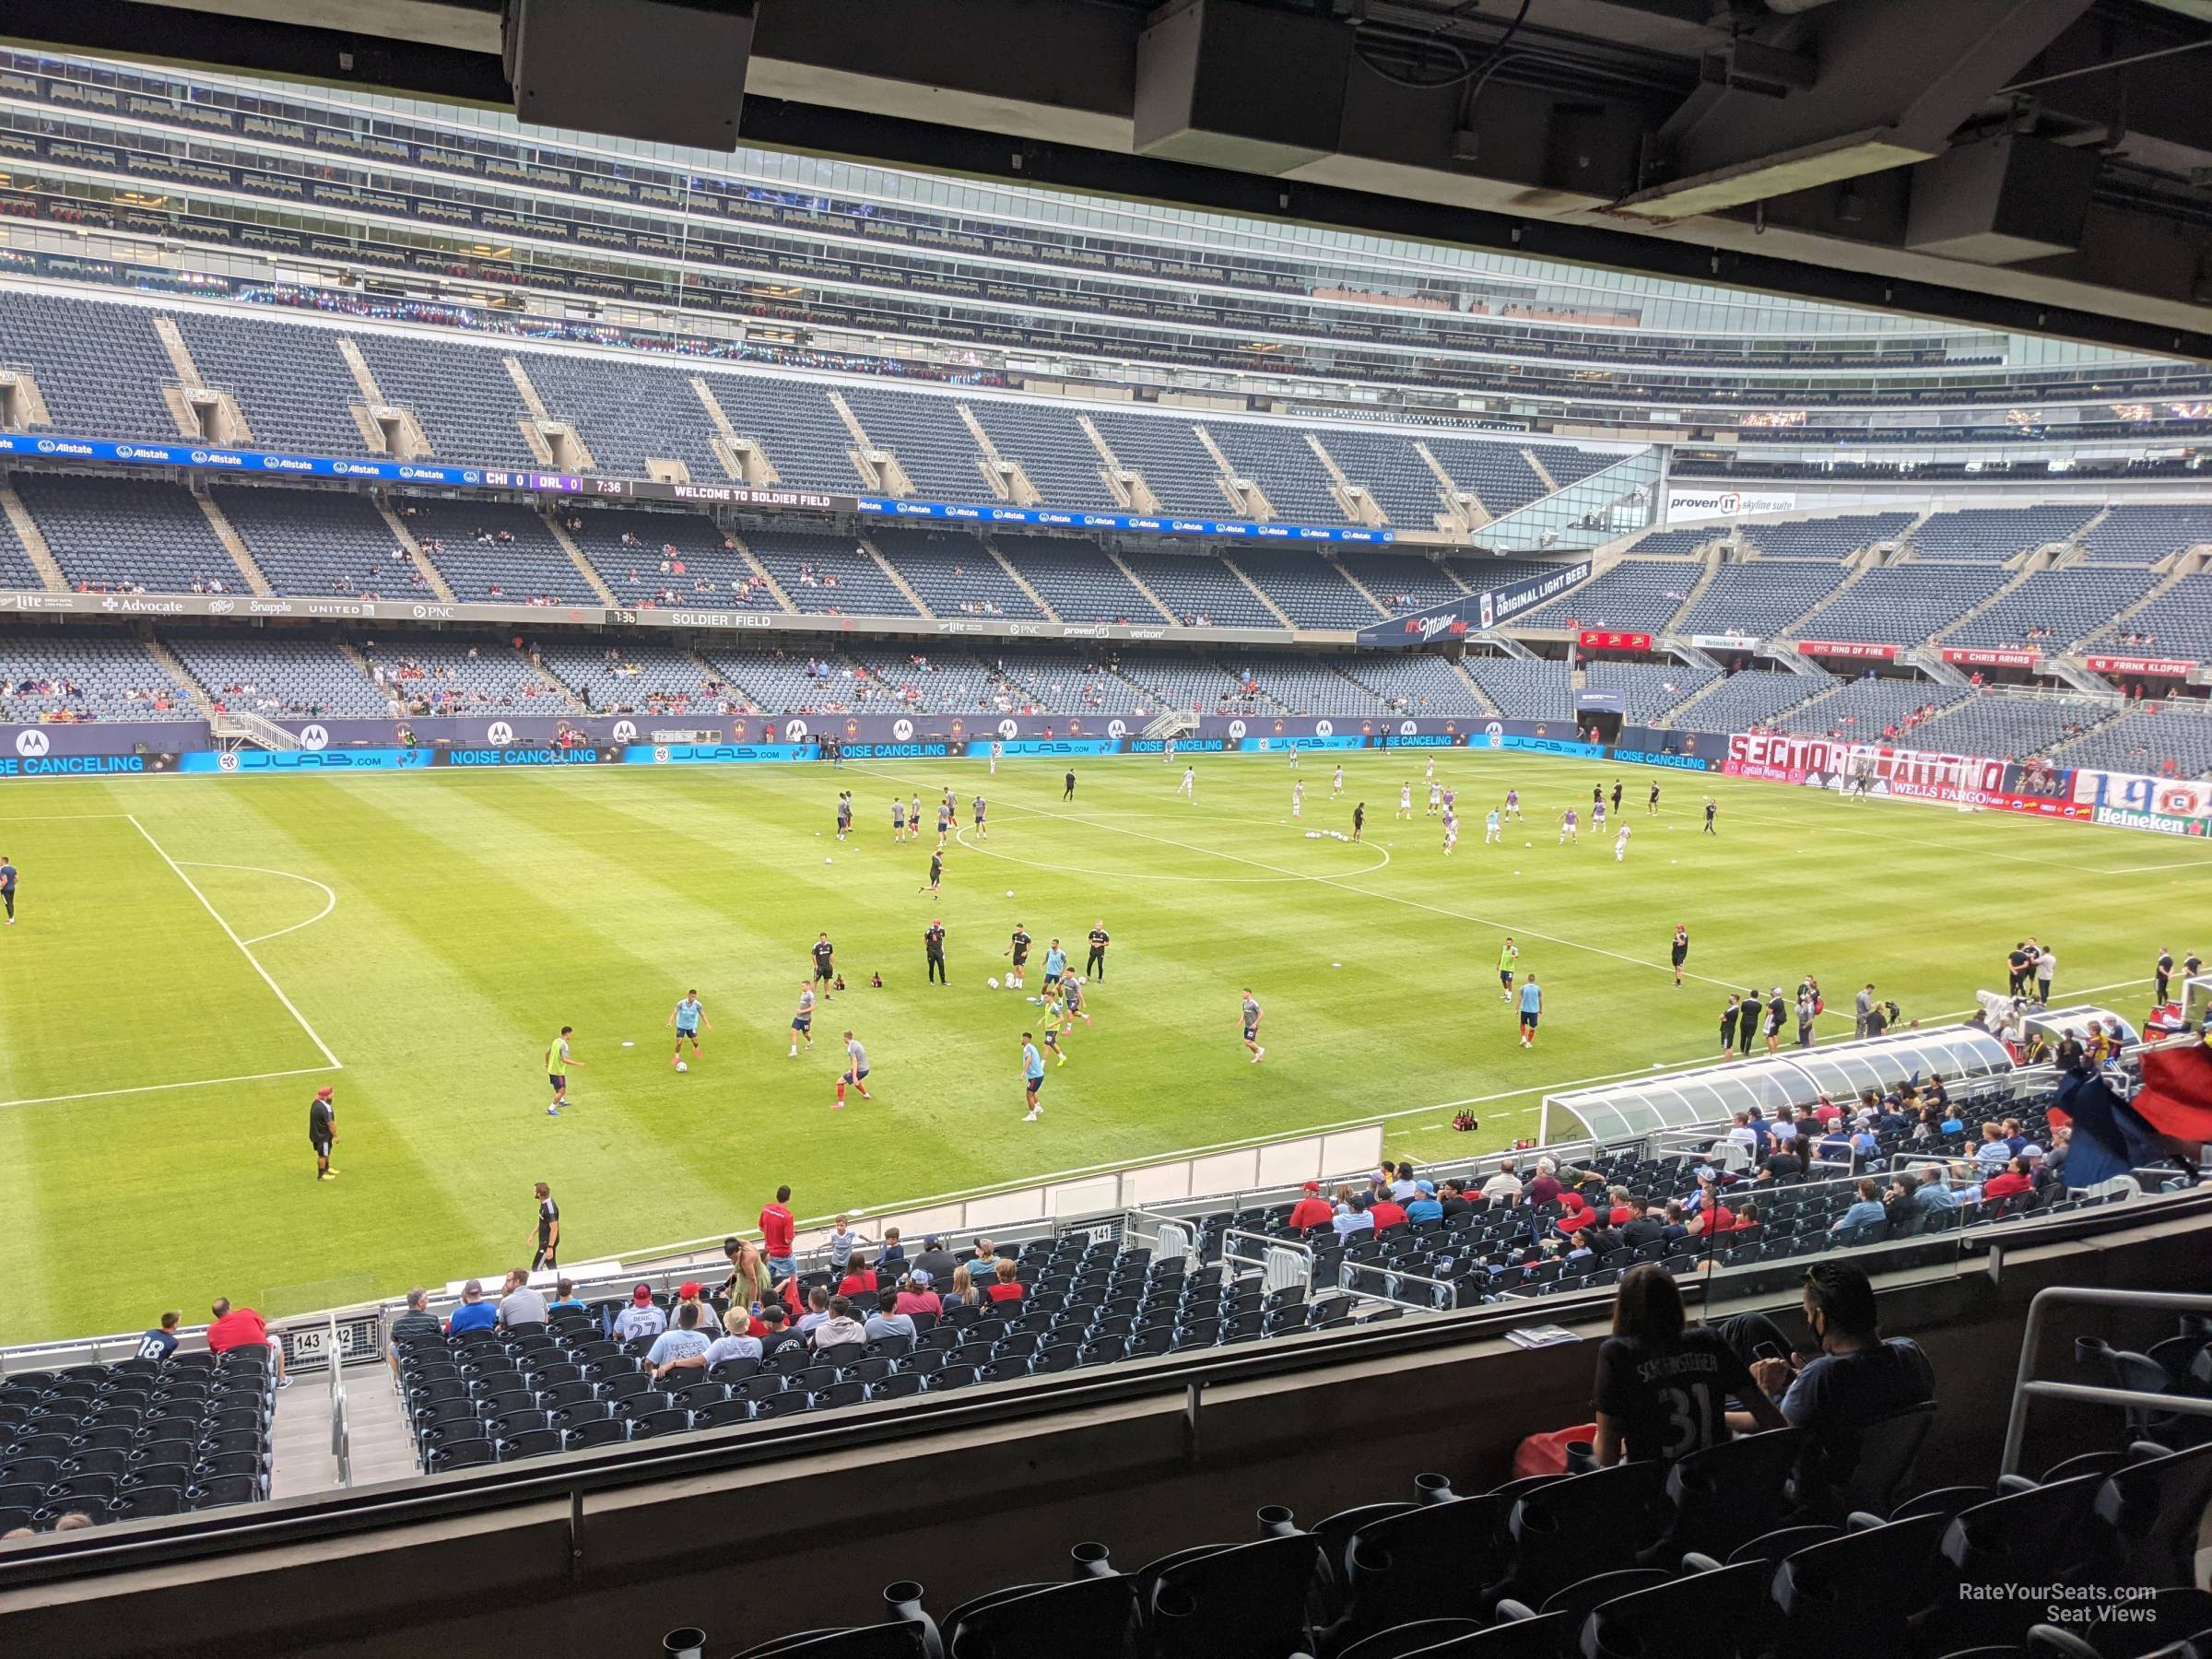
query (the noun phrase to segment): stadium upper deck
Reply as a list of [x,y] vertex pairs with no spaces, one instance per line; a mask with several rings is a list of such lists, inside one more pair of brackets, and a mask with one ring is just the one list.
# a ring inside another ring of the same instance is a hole
[[0,152],[10,159],[0,212],[64,228],[74,253],[88,231],[159,236],[215,273],[300,276],[301,261],[417,278],[402,291],[525,306],[525,294],[582,296],[616,308],[680,309],[686,328],[739,320],[754,340],[900,357],[928,342],[966,355],[938,372],[1038,371],[1021,353],[1054,353],[1053,373],[1096,379],[1101,360],[1139,375],[1253,382],[1279,396],[1287,375],[1335,398],[1347,381],[1424,389],[1441,405],[1472,394],[1510,400],[1512,414],[1647,421],[1654,405],[1746,428],[1746,436],[1794,435],[1813,408],[1821,426],[1879,427],[1872,409],[1988,406],[2077,400],[2059,418],[2173,431],[2201,423],[2209,378],[2200,367],[2053,342],[1419,246],[744,152],[733,159],[541,136],[494,117],[474,125],[449,111],[22,53],[0,54]]

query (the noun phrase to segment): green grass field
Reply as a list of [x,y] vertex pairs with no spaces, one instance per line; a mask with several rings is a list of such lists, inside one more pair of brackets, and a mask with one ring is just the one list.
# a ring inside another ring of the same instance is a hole
[[[1464,1155],[1533,1132],[1547,1088],[1708,1058],[1724,992],[1817,973],[1836,1006],[1869,977],[1923,1020],[1962,1016],[2016,937],[2032,931],[2061,953],[2060,989],[2140,1006],[2156,947],[2206,945],[2212,849],[2133,834],[1663,773],[1664,815],[1643,816],[1649,772],[1622,769],[1635,837],[1626,864],[1594,836],[1558,846],[1557,814],[1614,771],[1574,761],[1446,751],[1438,773],[1459,787],[1464,839],[1448,861],[1434,821],[1394,822],[1398,781],[1420,776],[1423,753],[1351,757],[1345,802],[1329,801],[1329,760],[1307,759],[1305,828],[1347,828],[1351,794],[1369,803],[1367,843],[1308,839],[1288,820],[1293,774],[1281,758],[1201,759],[1194,806],[1157,759],[1084,762],[1077,803],[1062,804],[1059,763],[1005,763],[992,789],[989,841],[952,848],[941,900],[920,895],[928,848],[889,844],[889,794],[979,787],[982,761],[818,767],[23,782],[0,799],[0,850],[23,870],[19,925],[0,935],[0,1341],[116,1330],[173,1305],[196,1319],[218,1293],[286,1313],[502,1267],[524,1257],[535,1179],[561,1198],[570,1262],[749,1226],[766,1192],[787,1180],[805,1217],[1380,1116],[1403,1156]],[[1110,975],[1047,1088],[1044,1121],[1023,1124],[1018,1040],[1038,1011],[984,984],[1016,921],[1071,947],[1102,916],[1114,935]],[[823,1010],[812,1056],[786,1059],[785,1030],[816,931],[829,928],[852,990]],[[1547,991],[1541,1046],[1522,1051],[1493,972],[1507,931]],[[340,1181],[318,1186],[303,1131],[307,1100],[322,1081],[337,1086]],[[713,1021],[703,1063],[673,1075],[665,1021],[691,984]],[[577,1027],[572,1107],[547,1118],[542,1053],[561,1022]],[[877,1100],[830,1110],[845,1025],[869,1046]],[[1514,784],[1529,814],[1502,848],[1482,846],[1481,812]],[[950,989],[925,985],[919,934],[934,913],[949,927]],[[1236,1020],[1243,984],[1266,1006],[1266,1063],[1249,1065]],[[1690,983],[1677,991],[1664,964],[1674,923],[1691,927]],[[838,786],[857,792],[858,830],[843,847],[828,834]],[[1479,1135],[1453,1135],[1447,1107],[1466,1101],[1483,1119]],[[1704,791],[1723,802],[1718,839],[1697,833]]]

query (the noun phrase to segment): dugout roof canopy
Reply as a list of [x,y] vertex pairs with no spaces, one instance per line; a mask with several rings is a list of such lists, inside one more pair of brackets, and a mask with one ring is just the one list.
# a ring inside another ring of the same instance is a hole
[[[2010,1073],[2015,1063],[2002,1043],[1980,1028],[1954,1026],[1806,1050],[1544,1097],[1541,1138],[1545,1143],[1584,1135],[1601,1142],[1632,1139],[1654,1133],[1726,1123],[1734,1112],[1757,1106],[1770,1118],[1780,1106],[1809,1109],[1824,1096],[1841,1102],[1867,1088],[1888,1090],[1909,1080],[1938,1074],[1950,1082]],[[1578,1128],[1554,1122],[1555,1112],[1573,1120]]]

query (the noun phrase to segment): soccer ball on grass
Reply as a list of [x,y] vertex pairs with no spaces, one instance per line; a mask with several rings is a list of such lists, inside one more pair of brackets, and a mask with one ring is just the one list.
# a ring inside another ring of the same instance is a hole
[[679,1074],[688,1072],[688,1063],[679,1059],[677,1063],[675,1068]]
[[987,979],[987,987],[994,990],[999,988],[999,981],[994,976]]

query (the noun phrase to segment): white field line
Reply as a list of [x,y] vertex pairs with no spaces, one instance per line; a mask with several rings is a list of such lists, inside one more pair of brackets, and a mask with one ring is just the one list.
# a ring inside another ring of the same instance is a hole
[[253,952],[246,942],[242,941],[194,880],[134,815],[126,814],[128,821],[190,891],[234,945],[324,1057],[331,1069],[343,1069],[343,1065]]
[[286,1069],[233,1077],[139,1086],[4,1100],[0,1100],[0,1109],[135,1095],[176,1089],[191,1089],[241,1084],[288,1077],[324,1074],[340,1067],[334,1062],[332,1065]]
[[242,941],[244,945],[258,944],[312,925],[327,917],[335,909],[337,899],[335,892],[327,884],[292,872],[263,866],[250,866],[198,861],[178,861],[183,868],[212,868],[279,877],[316,888],[324,894],[326,901],[322,911],[307,920]]

